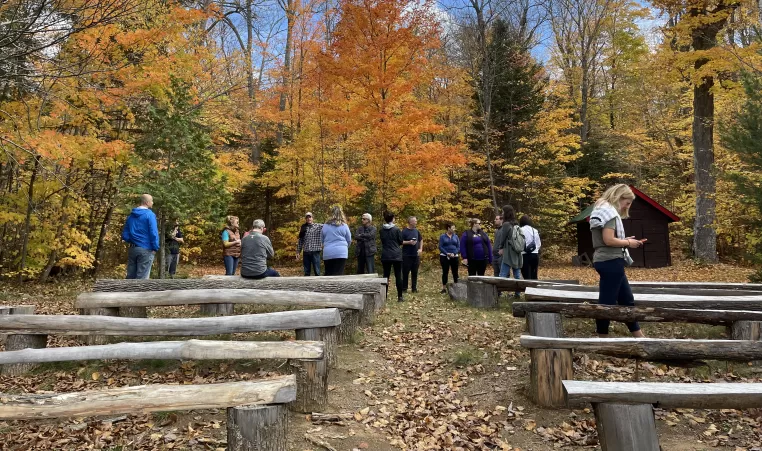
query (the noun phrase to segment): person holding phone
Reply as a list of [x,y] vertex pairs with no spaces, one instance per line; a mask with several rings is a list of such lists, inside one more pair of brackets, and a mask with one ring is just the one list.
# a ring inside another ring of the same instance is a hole
[[[598,304],[610,305],[634,306],[634,298],[625,271],[625,267],[633,263],[628,250],[643,246],[646,240],[639,240],[632,236],[627,237],[625,233],[622,218],[627,218],[635,195],[627,184],[618,184],[609,188],[596,203],[590,217],[590,224],[594,249],[593,264],[595,269],[600,275]],[[608,337],[610,321],[599,319],[596,322],[596,331],[600,338]],[[644,336],[637,322],[626,322],[627,327],[634,337],[643,338]]]
[[407,292],[408,286],[408,280],[411,279],[413,293],[417,293],[417,283],[418,271],[420,264],[420,257],[422,253],[422,248],[423,242],[421,233],[417,228],[417,218],[411,215],[408,219],[408,225],[402,231],[403,244],[402,249],[403,263],[402,261],[403,281],[403,291]]

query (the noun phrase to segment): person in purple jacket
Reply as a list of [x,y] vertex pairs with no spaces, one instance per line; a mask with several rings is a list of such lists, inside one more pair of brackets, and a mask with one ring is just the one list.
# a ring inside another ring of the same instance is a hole
[[486,267],[492,262],[492,246],[489,237],[481,228],[481,220],[474,218],[469,220],[470,229],[466,230],[462,235],[460,242],[460,249],[463,264],[468,267],[468,276],[479,275],[484,275]]
[[336,205],[331,208],[329,220],[323,226],[321,232],[323,247],[323,258],[325,266],[324,274],[327,276],[336,275],[344,275],[346,262],[348,255],[348,250],[352,240],[351,233],[342,210],[340,206]]
[[148,279],[156,252],[159,248],[159,237],[156,216],[152,211],[153,199],[150,194],[142,194],[141,199],[141,204],[133,209],[126,221],[122,233],[122,240],[129,244],[127,270],[126,279]]

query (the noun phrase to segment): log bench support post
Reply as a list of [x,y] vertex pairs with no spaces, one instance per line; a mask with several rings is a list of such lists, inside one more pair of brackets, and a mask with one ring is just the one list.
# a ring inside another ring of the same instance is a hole
[[[373,324],[375,320],[375,315],[376,309],[380,309],[383,308],[384,303],[383,301],[386,295],[384,289],[378,292],[380,293],[372,294],[367,293],[363,294],[363,308],[360,312],[360,325],[365,326]],[[383,300],[382,301],[379,307],[379,299]]]
[[234,303],[220,303],[218,304],[201,304],[199,307],[199,313],[203,316],[230,316],[234,315]]
[[148,318],[148,314],[147,307],[120,307],[118,312],[118,316],[122,317],[139,318]]
[[[572,349],[530,349],[531,360],[530,373],[530,396],[537,405],[547,407],[566,407],[566,402],[562,380],[573,380]],[[533,313],[526,314],[527,327],[530,335],[537,336],[559,338],[563,337],[561,315],[557,313]]]
[[[47,342],[47,335],[41,334],[14,334],[7,337],[5,344],[5,351],[15,351],[30,348],[37,349],[46,348]],[[17,363],[3,365],[0,370],[0,374],[14,376],[22,375],[30,371],[39,364],[34,363]],[[30,315],[35,313],[35,305],[25,305],[10,308],[9,315]]]
[[762,328],[762,322],[758,321],[736,321],[732,323],[731,330],[731,336],[733,340],[746,340],[759,341],[761,333],[760,332]]
[[231,407],[227,409],[227,442],[229,451],[249,451],[253,450],[264,451],[280,451],[287,450],[288,410],[282,403],[272,405]]
[[[80,315],[112,316],[119,316],[119,308],[114,308],[111,307],[107,308],[84,308],[80,309]],[[108,338],[104,335],[82,335],[81,340],[88,345],[102,345],[108,343]]]
[[388,293],[388,285],[384,284],[380,284],[379,292],[374,295],[375,301],[375,310],[382,310],[385,306]]
[[345,309],[340,309],[341,323],[336,328],[336,338],[337,344],[345,344],[352,343],[355,337],[355,334],[360,324],[360,318],[361,314],[359,310]]
[[467,283],[467,298],[469,306],[480,308],[494,308],[498,306],[498,291],[495,285],[479,282],[469,281]]
[[337,351],[337,327],[324,327],[322,328],[296,329],[295,334],[297,340],[316,341],[324,341],[324,357],[330,369],[336,366],[338,360]]
[[599,403],[593,403],[600,446],[602,451],[660,451],[652,404]]

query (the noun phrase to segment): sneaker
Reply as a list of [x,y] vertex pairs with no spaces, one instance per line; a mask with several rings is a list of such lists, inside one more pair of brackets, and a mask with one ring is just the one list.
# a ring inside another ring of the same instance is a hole
[[404,302],[404,301],[403,297],[399,296],[401,297],[398,297],[398,301],[399,303]]
[[418,293],[418,290],[416,289],[412,289],[412,293]]
[[440,292],[440,294],[445,294],[447,293],[446,289],[443,288]]

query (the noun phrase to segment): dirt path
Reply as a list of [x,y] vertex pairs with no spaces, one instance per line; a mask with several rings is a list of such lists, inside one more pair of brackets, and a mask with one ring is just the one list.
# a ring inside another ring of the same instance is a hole
[[[599,449],[591,410],[537,409],[527,398],[529,354],[517,344],[524,325],[510,314],[510,299],[503,297],[499,310],[475,310],[439,294],[438,270],[423,271],[418,294],[408,295],[405,303],[390,302],[375,324],[363,330],[354,343],[340,347],[339,366],[330,373],[329,413],[348,414],[342,425],[313,424],[306,415],[291,415],[290,450],[327,450],[319,442],[340,450],[470,450],[493,449],[518,450]],[[44,420],[25,422],[0,422],[0,450],[143,450],[166,449],[221,450],[226,446],[224,411],[199,411],[127,416],[109,419]],[[263,378],[282,372],[281,362],[148,362],[87,362],[44,366],[33,374],[18,378],[0,377],[0,392],[74,391],[148,383],[196,383]],[[728,449],[736,451],[762,449],[762,414],[755,411],[682,411],[656,411],[662,446],[673,451]],[[688,369],[642,364],[640,374],[647,380],[695,382],[722,381],[757,381],[756,367],[713,362],[707,367]],[[74,293],[87,288],[78,283],[37,287],[28,293],[0,292],[0,301],[36,304],[41,313],[73,313]],[[580,354],[575,356],[575,378],[593,380],[632,380],[635,365],[630,361]],[[630,278],[658,280],[716,280],[721,275],[742,282],[745,272],[731,267],[711,270],[700,267],[680,266],[661,270],[634,270]],[[652,336],[719,337],[725,332],[721,329],[695,325],[685,326],[647,324],[643,329]],[[580,279],[588,284],[597,280],[592,270],[564,266],[544,268],[546,278]],[[590,336],[592,325],[584,321],[564,321],[568,335]],[[158,309],[150,313],[155,316],[190,316],[194,311],[178,309]],[[245,334],[231,339],[288,339],[288,334],[268,336]],[[58,337],[50,339],[49,346],[73,345],[75,341]],[[624,335],[627,331],[618,324],[613,333]]]

